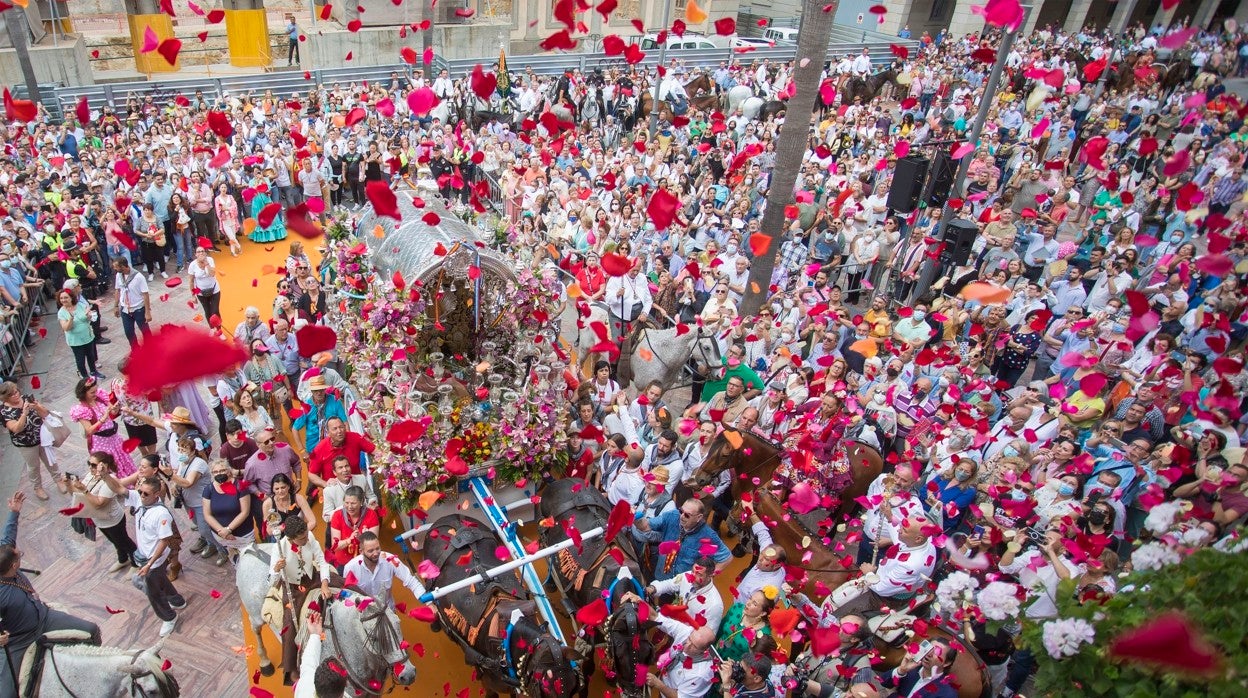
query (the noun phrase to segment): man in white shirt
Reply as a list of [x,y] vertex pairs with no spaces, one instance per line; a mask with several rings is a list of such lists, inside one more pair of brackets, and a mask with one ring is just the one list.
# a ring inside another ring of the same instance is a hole
[[333,657],[321,661],[323,627],[321,614],[313,611],[307,621],[309,631],[300,662],[300,676],[307,677],[297,683],[294,690],[294,698],[339,698],[345,695],[347,684],[347,671]]
[[[126,505],[134,509],[137,551],[134,560],[143,563],[136,573],[138,577],[143,578],[145,590],[150,604],[155,614],[163,621],[159,633],[161,637],[167,637],[175,630],[177,622],[177,610],[186,608],[187,602],[168,579],[166,567],[174,534],[172,512],[160,501],[161,482],[155,477],[140,479],[135,490],[126,491]],[[124,488],[108,473],[103,478],[113,492],[124,492]]]
[[664,698],[702,698],[710,692],[714,675],[714,661],[710,649],[715,640],[715,630],[710,625],[695,629],[688,625],[661,615],[657,619],[658,628],[673,638],[673,646],[661,655],[656,665],[656,673],[646,674],[646,686],[658,692]]
[[783,547],[775,543],[765,522],[755,515],[751,503],[742,502],[743,509],[748,513],[752,533],[760,550],[757,562],[743,576],[737,586],[737,599],[747,599],[755,592],[767,586],[782,588],[786,578],[785,564],[787,560],[787,553]]
[[393,609],[395,605],[392,592],[392,586],[396,577],[418,600],[427,590],[420,581],[397,556],[382,552],[378,535],[370,531],[364,531],[360,536],[360,554],[348,562],[343,569],[344,581],[349,585],[354,584],[367,595]]
[[908,521],[901,527],[896,547],[882,554],[878,566],[870,563],[861,563],[860,568],[865,575],[873,575],[875,579],[858,595],[836,609],[837,616],[857,615],[889,605],[897,609],[917,593],[931,576],[936,562],[936,549],[923,529],[927,522],[922,519]]
[[642,454],[638,452],[629,453],[627,461],[612,473],[603,484],[608,501],[612,506],[621,501],[625,501],[631,505],[639,501],[644,492],[645,482],[640,465]]
[[913,468],[907,464],[899,464],[892,474],[881,474],[869,486],[866,496],[869,503],[863,515],[863,536],[859,546],[857,563],[870,562],[875,555],[877,544],[882,552],[893,545],[898,539],[898,532],[906,521],[916,521],[924,518],[922,503],[912,491],[916,478]]
[[611,331],[613,337],[628,329],[619,327],[616,323],[630,324],[643,315],[649,315],[653,302],[648,280],[640,275],[641,265],[639,260],[635,260],[632,267],[626,275],[621,277],[611,276],[607,282],[603,301],[608,307],[613,320]]
[[443,68],[440,72],[438,77],[433,81],[432,89],[435,95],[444,100],[448,99],[454,95],[454,86],[453,82],[449,77],[449,71]]
[[1066,557],[1061,534],[1050,530],[1046,535],[1046,543],[1038,549],[1034,548],[1020,554],[1023,537],[1022,532],[1016,532],[1015,539],[1007,544],[1007,548],[1000,561],[999,570],[1003,573],[1016,576],[1023,587],[1028,590],[1028,598],[1033,601],[1023,611],[1028,619],[1045,619],[1057,617],[1058,611],[1056,604],[1058,585],[1063,577],[1058,572],[1058,565],[1064,568],[1066,578],[1077,579],[1086,572],[1085,566],[1074,562]]
[[666,595],[672,595],[671,605],[686,606],[688,615],[695,627],[705,627],[718,630],[724,614],[724,601],[714,582],[716,563],[714,559],[704,556],[696,561],[689,572],[651,583],[646,589],[647,596],[654,601]]
[[855,76],[864,78],[871,74],[871,61],[869,55],[869,49],[865,46],[859,55],[855,57],[852,66],[852,71]]
[[132,348],[138,341],[136,327],[141,331],[145,338],[152,334],[149,325],[151,321],[150,292],[146,279],[142,273],[132,269],[127,259],[123,257],[113,257],[112,266],[116,275],[114,286],[117,290],[117,298],[114,315],[122,319],[123,331]]

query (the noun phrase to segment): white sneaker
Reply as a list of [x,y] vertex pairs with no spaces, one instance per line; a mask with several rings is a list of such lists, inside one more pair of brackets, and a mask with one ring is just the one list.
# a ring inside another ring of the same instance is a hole
[[109,568],[108,573],[115,573],[130,567],[130,561],[120,562],[115,563]]
[[159,634],[160,637],[167,637],[173,633],[177,625],[177,617],[173,619],[162,623]]
[[169,278],[166,272],[165,271],[161,271],[160,274],[162,278],[163,279],[167,279]]
[[150,272],[149,272],[147,276],[149,282],[154,280],[154,274]]

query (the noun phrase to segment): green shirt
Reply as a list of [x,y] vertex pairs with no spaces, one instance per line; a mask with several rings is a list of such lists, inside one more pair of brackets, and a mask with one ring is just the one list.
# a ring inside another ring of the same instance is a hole
[[726,612],[721,624],[718,634],[719,640],[716,645],[716,649],[722,659],[736,661],[745,657],[749,652],[750,640],[757,634],[772,635],[770,623],[764,623],[762,627],[751,632],[744,629],[741,624],[744,608],[744,602],[736,602]]
[[[94,339],[94,335],[88,314],[89,305],[85,302],[79,302],[72,311],[73,324],[70,329],[65,332],[65,338],[68,345],[74,347],[90,344]],[[58,319],[63,322],[71,317],[71,312],[62,307],[58,312]]]
[[703,402],[707,402],[715,395],[725,390],[728,380],[734,376],[739,377],[744,382],[745,390],[763,390],[763,381],[756,372],[742,362],[736,366],[728,368],[723,377],[713,380],[707,380],[704,385],[701,398]]

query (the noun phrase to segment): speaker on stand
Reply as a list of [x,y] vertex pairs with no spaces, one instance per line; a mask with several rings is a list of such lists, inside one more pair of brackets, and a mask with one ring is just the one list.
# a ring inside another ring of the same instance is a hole
[[907,214],[913,211],[918,207],[927,175],[929,162],[927,158],[917,155],[911,155],[897,160],[891,186],[888,193],[887,206],[895,212]]
[[946,244],[940,256],[942,264],[953,267],[964,266],[969,262],[974,242],[979,231],[977,224],[961,218],[953,220],[946,226],[942,240]]
[[950,155],[942,149],[937,151],[931,164],[929,175],[921,195],[923,201],[933,210],[939,210],[949,198],[956,174],[957,162],[952,159]]

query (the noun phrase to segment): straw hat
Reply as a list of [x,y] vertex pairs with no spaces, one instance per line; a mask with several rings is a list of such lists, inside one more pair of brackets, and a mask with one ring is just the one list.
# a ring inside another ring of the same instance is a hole
[[179,424],[193,426],[197,426],[192,417],[188,408],[179,406],[174,408],[171,413],[163,414],[163,419],[173,424]]
[[660,465],[653,468],[650,472],[651,477],[654,484],[666,486],[670,479],[670,470],[665,466]]
[[323,376],[314,376],[309,381],[308,389],[315,391],[327,390],[328,387]]

